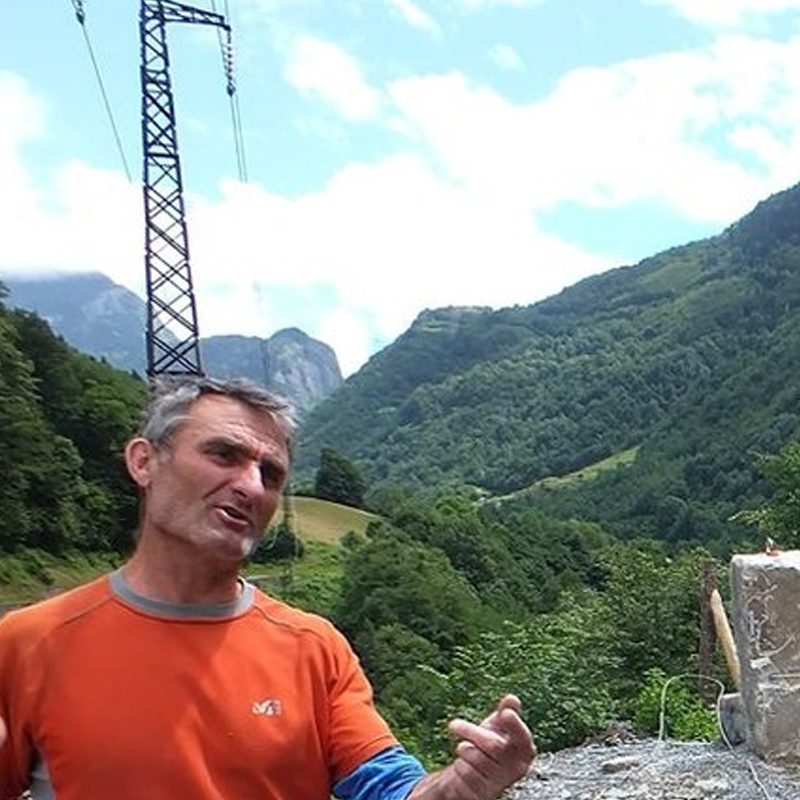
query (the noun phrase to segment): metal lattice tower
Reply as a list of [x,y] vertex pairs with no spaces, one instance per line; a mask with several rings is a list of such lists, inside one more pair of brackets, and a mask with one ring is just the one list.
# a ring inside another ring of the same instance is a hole
[[142,0],[140,14],[143,166],[143,185],[145,220],[145,261],[147,304],[146,348],[148,376],[202,374],[197,314],[192,282],[180,160],[178,152],[176,122],[169,70],[166,23],[181,22],[213,25],[230,32],[229,26],[222,15],[202,10],[171,0]]

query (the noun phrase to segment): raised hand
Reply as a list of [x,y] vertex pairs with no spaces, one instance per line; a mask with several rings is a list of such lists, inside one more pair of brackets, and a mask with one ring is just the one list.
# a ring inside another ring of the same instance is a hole
[[515,695],[506,695],[501,699],[493,712],[478,725],[458,718],[450,722],[449,727],[452,734],[460,739],[455,752],[455,759],[448,767],[423,779],[409,796],[409,800],[492,800],[527,773],[536,752],[530,731],[520,717],[521,703]]

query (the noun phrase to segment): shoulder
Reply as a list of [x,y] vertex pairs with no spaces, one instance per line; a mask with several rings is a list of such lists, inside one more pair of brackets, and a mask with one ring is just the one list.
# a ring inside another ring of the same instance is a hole
[[108,600],[111,596],[106,576],[89,583],[47,599],[8,613],[0,621],[0,649],[16,646],[21,647],[30,646],[40,641],[53,631],[68,623],[85,615]]
[[256,613],[260,614],[265,621],[276,629],[281,630],[290,636],[319,641],[329,647],[349,652],[350,647],[344,635],[327,619],[317,614],[305,611],[270,596],[256,588],[254,599],[253,609]]
[[289,628],[325,636],[332,635],[340,635],[333,624],[321,615],[305,611],[271,596],[256,588],[254,595],[254,608],[267,619],[276,624]]

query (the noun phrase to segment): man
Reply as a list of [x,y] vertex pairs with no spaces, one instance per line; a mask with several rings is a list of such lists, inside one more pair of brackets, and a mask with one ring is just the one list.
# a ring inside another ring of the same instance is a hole
[[154,398],[140,434],[128,443],[125,454],[128,471],[141,492],[142,508],[134,555],[121,569],[94,582],[8,616],[0,624],[0,726],[5,721],[5,744],[0,751],[0,800],[13,800],[28,788],[36,800],[301,800],[327,800],[331,792],[346,800],[490,800],[526,773],[535,752],[529,732],[519,716],[519,700],[508,695],[481,725],[454,719],[449,730],[460,739],[452,765],[427,776],[418,761],[403,750],[373,706],[371,689],[346,641],[327,621],[269,598],[238,576],[244,559],[253,551],[276,510],[289,470],[293,416],[288,404],[248,382],[187,378],[164,385]]

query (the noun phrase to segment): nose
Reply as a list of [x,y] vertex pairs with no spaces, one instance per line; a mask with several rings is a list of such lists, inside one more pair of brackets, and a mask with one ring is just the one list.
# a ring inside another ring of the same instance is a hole
[[265,488],[259,463],[254,460],[247,460],[241,464],[234,483],[234,488],[250,499],[255,499],[261,496],[265,492]]

